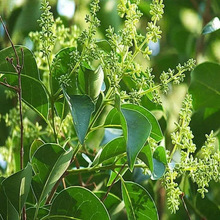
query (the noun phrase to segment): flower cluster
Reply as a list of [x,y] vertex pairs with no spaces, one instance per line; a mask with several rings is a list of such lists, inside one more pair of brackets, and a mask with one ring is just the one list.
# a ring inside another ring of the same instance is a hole
[[41,9],[43,13],[42,13],[40,18],[38,21],[41,28],[40,35],[40,39],[42,43],[42,47],[41,51],[43,54],[43,56],[48,57],[52,50],[52,48],[55,43],[56,36],[54,35],[53,30],[53,26],[54,22],[53,15],[50,11],[51,8],[46,0],[43,0],[41,4]]
[[[168,207],[174,214],[179,208],[180,203],[179,201],[179,197],[182,193],[178,185],[174,180],[179,177],[188,173],[188,177],[194,182],[198,185],[198,191],[203,198],[208,191],[209,182],[213,179],[216,183],[220,181],[220,154],[219,150],[215,148],[215,139],[212,131],[210,135],[206,135],[207,140],[196,157],[192,154],[196,151],[196,147],[193,141],[193,135],[191,131],[189,126],[191,118],[192,108],[192,99],[190,95],[187,94],[180,111],[180,118],[178,123],[176,123],[176,130],[171,134],[172,142],[174,146],[172,151],[170,155],[170,163],[168,164],[166,173],[163,179],[163,184],[166,190],[167,194]],[[176,161],[174,157],[175,157],[175,153],[179,154],[180,159]]]
[[162,89],[163,93],[167,93],[169,89],[168,83],[169,84],[172,80],[173,84],[180,84],[178,83],[183,82],[185,76],[184,72],[193,70],[193,69],[195,66],[195,60],[191,59],[189,59],[184,65],[178,64],[177,68],[176,66],[177,73],[175,73],[175,70],[173,70],[169,69],[168,72],[163,71],[160,76],[161,84],[161,91]]

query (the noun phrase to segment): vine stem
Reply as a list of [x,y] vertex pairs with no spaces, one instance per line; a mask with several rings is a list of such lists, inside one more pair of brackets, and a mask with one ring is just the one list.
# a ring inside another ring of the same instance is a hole
[[[12,86],[7,83],[2,83],[0,84],[5,85],[9,88],[10,88],[14,89],[17,92],[19,105],[20,126],[20,169],[22,170],[24,166],[23,158],[24,156],[23,136],[23,123],[22,104],[22,92],[21,73],[24,66],[24,51],[22,47],[21,50],[22,63],[20,65],[20,60],[17,52],[6,27],[1,16],[0,15],[0,19],[6,34],[9,40],[15,55],[16,59],[16,67],[13,63],[13,59],[11,58],[6,58],[7,61],[12,65],[16,72],[18,76],[18,88]],[[26,220],[26,210],[24,205],[22,212],[22,214],[23,220]]]

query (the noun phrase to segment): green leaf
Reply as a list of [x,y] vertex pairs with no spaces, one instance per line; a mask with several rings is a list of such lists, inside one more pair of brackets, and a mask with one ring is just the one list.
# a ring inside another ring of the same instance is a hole
[[[36,209],[35,207],[31,207],[27,209],[26,212],[27,220],[33,220],[35,215]],[[49,210],[43,207],[42,207],[40,208],[39,208],[38,212],[37,219],[41,219],[45,216],[49,214]]]
[[139,155],[138,154],[139,159],[140,159],[147,165],[151,172],[153,172],[154,167],[153,166],[153,156],[151,148],[149,144],[145,146],[144,146],[141,151]]
[[[3,220],[8,219],[19,220],[19,215],[15,208],[13,206],[9,201],[6,195],[5,194],[1,181],[0,183],[0,200],[1,198],[0,207],[0,219]],[[2,177],[1,179],[3,179]]]
[[148,110],[145,108],[144,107],[132,104],[126,104],[122,105],[122,108],[131,109],[131,110],[135,110],[144,115],[149,121],[152,126],[152,130],[151,131],[150,136],[156,140],[157,141],[161,141],[163,139],[163,135],[159,124],[157,120],[153,114]]
[[119,137],[114,139],[105,145],[102,151],[99,159],[99,163],[101,163],[106,160],[110,159],[126,152],[126,143],[124,137]]
[[32,164],[35,175],[33,178],[32,185],[36,198],[37,198],[38,202],[41,202],[46,196],[68,167],[73,155],[73,151],[65,151],[61,146],[54,144],[43,144],[34,154],[32,160]]
[[81,144],[83,144],[86,136],[90,120],[92,114],[95,109],[95,106],[92,100],[86,95],[71,95],[69,96],[63,88],[63,92],[71,111],[71,114],[73,119],[73,123],[78,137]]
[[110,53],[112,50],[111,46],[107,40],[96,40],[96,45],[101,49],[107,53]]
[[84,220],[109,220],[110,218],[108,213],[105,207],[101,201],[100,201],[96,195],[87,189],[86,188],[74,186],[75,187],[71,187],[67,188],[60,192],[54,200],[51,207],[50,214],[47,219],[69,219],[74,218]]
[[213,18],[208,24],[206,24],[202,31],[202,34],[205,34],[203,35],[207,34],[217,31],[219,28],[220,30],[220,21],[218,17]]
[[92,100],[95,100],[99,95],[101,91],[101,89],[104,79],[104,73],[102,67],[100,66],[95,70],[94,70],[89,66],[86,65],[81,67],[81,71],[82,71],[84,75],[85,87],[85,91],[88,96],[91,97]]
[[[103,201],[105,202],[103,202],[105,206],[108,211],[112,210],[113,211],[115,207],[116,209],[117,205],[119,205],[121,201],[121,199],[115,195],[111,193],[108,193],[108,195],[106,199]],[[98,191],[93,193],[101,200],[106,194],[106,192],[102,191]]]
[[[23,48],[24,52],[24,67],[21,73],[22,89],[22,100],[30,107],[35,111],[46,121],[48,113],[48,100],[46,92],[48,92],[43,84],[40,80],[36,62],[33,55],[30,50],[22,46],[15,46],[21,61],[21,55],[20,48]],[[14,64],[16,59],[13,52],[12,47],[0,51],[0,73],[4,74],[0,79],[3,82],[5,77],[8,83],[13,86],[18,86],[18,79],[17,74],[12,65],[5,60],[6,56],[14,58]]]
[[67,76],[67,80],[69,76],[69,81],[70,87],[68,87],[68,92],[69,92],[72,94],[77,94],[78,87],[77,86],[76,82],[77,82],[75,73],[70,76],[71,70],[72,70],[70,65],[72,61],[71,60],[71,52],[74,52],[72,51],[77,50],[73,47],[69,48],[65,48],[61,50],[56,54],[51,66],[52,74],[52,79],[54,94],[60,89],[60,85],[59,83],[60,77],[64,75]]
[[30,189],[32,176],[32,168],[30,164],[28,162],[28,165],[22,170],[10,176],[4,180],[3,180],[2,184],[5,194],[10,202],[14,207],[19,214],[19,216],[21,212],[26,200]]
[[192,95],[193,101],[193,106],[195,110],[199,110],[198,109],[207,107],[212,108],[220,108],[220,65],[214,63],[206,62],[199,65],[192,71],[191,78],[191,82],[190,86],[189,91]]
[[128,163],[131,170],[133,169],[136,158],[146,142],[148,137],[150,136],[151,129],[152,127],[150,123],[146,117],[138,111],[129,109],[122,108],[122,113],[126,121],[126,125],[123,125],[122,121],[122,117],[121,116],[121,121],[124,134],[127,144],[127,153]]
[[154,169],[151,175],[151,179],[154,180],[156,180],[160,178],[164,175],[166,168],[165,166],[162,162],[157,160],[158,159],[153,158],[153,163]]
[[31,145],[29,153],[29,159],[31,160],[32,157],[35,152],[38,148],[44,144],[45,143],[41,140],[39,139],[36,139],[36,141],[35,139]]
[[164,164],[165,166],[167,163],[166,152],[164,147],[160,146],[156,148],[153,154],[153,157]]
[[[23,49],[24,53],[24,67],[21,73],[21,74],[30,76],[31,77],[39,80],[39,74],[37,66],[33,53],[26,47],[22,46],[17,46],[16,44],[15,48],[18,54],[20,61],[20,66],[22,63],[22,57],[21,48]],[[6,57],[13,58],[13,62],[16,66],[16,58],[13,50],[11,46],[0,51],[0,73],[6,74],[9,73],[13,73],[17,74],[17,73],[13,67],[6,59]]]
[[128,218],[130,220],[144,220],[149,219],[154,220],[159,219],[156,207],[154,202],[147,190],[143,188],[143,187],[136,183],[127,181],[126,182],[122,181],[122,194],[126,209]]

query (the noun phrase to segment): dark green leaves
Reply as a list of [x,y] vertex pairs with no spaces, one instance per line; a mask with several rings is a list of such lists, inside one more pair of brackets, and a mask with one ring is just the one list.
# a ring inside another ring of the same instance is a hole
[[205,34],[203,35],[207,34],[217,31],[219,28],[220,30],[220,21],[218,17],[213,18],[208,24],[207,23],[203,29],[202,34]]
[[156,207],[151,197],[147,191],[146,189],[136,183],[130,182],[122,182],[122,194],[125,205],[125,207],[127,211],[127,216],[129,220],[145,220],[147,219],[154,220],[158,219],[158,216]]
[[[21,46],[16,46],[17,51],[21,62],[22,62],[22,58],[20,48],[23,48],[24,52],[24,67],[21,73],[22,75],[21,79],[22,83],[22,98],[24,102],[41,116],[45,120],[47,120],[48,108],[48,101],[45,87],[40,80],[37,66],[33,55],[31,51],[25,47]],[[13,86],[18,86],[18,79],[17,74],[15,70],[10,63],[6,61],[5,58],[8,57],[10,58],[13,57],[15,66],[16,59],[13,51],[11,47],[0,51],[0,73],[5,74],[0,78],[1,82],[5,77],[8,83]]]
[[52,204],[50,214],[47,219],[64,219],[62,220],[70,219],[93,220],[109,220],[110,218],[108,213],[106,209],[100,200],[92,192],[85,188],[81,187],[70,187],[60,192],[56,198],[54,200]]
[[220,65],[214,63],[206,62],[197,66],[192,73],[191,82],[191,84],[189,90],[192,95],[193,99],[193,106],[195,110],[202,108],[208,107],[211,108],[220,108]]
[[88,95],[70,95],[70,96],[66,93],[64,89],[63,88],[63,92],[67,101],[67,102],[69,105],[73,119],[74,126],[78,137],[81,144],[83,144],[88,128],[92,112],[94,111],[95,107],[93,102]]
[[125,118],[126,124],[122,123],[122,126],[126,140],[127,144],[127,151],[128,163],[131,170],[132,170],[137,156],[146,142],[148,137],[150,136],[151,129],[152,127],[150,123],[146,117],[142,114],[134,110],[127,109],[123,108],[122,111],[123,117]]
[[29,162],[25,169],[22,170],[10,176],[4,180],[3,179],[2,186],[3,188],[8,200],[13,206],[13,207],[11,207],[8,203],[8,207],[12,209],[15,208],[18,213],[20,214],[23,207],[27,198],[31,183],[32,175],[32,168]]
[[38,148],[37,150],[34,154],[32,160],[32,164],[35,175],[33,178],[32,185],[35,195],[39,203],[40,202],[41,202],[50,191],[54,185],[59,179],[68,167],[73,154],[73,152],[71,151],[66,151],[61,147],[59,145],[53,144],[45,144]]

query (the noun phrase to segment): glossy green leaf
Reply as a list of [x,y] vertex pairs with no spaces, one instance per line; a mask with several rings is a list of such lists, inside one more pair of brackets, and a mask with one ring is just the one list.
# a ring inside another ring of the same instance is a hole
[[135,110],[144,115],[149,121],[152,126],[152,130],[151,131],[150,136],[156,140],[157,141],[161,141],[163,139],[163,135],[159,124],[157,120],[153,114],[148,110],[145,108],[144,107],[132,104],[126,104],[122,105],[122,108],[131,109],[131,110]]
[[[22,100],[30,107],[40,115],[45,120],[47,119],[48,111],[48,100],[46,92],[46,88],[45,88],[40,80],[38,71],[35,59],[31,51],[28,49],[22,46],[24,53],[24,67],[21,73],[22,73],[21,82],[22,80]],[[14,86],[18,86],[18,81],[17,74],[13,67],[4,59],[7,57],[13,57],[15,64],[16,59],[13,51],[11,47],[0,51],[0,73],[4,74],[0,79],[2,81],[4,81],[4,77],[10,85]],[[21,61],[21,54],[20,50],[21,46],[15,46]]]
[[[127,153],[128,163],[131,170],[132,170],[137,156],[143,147],[147,140],[147,139],[150,135],[152,126],[151,125],[148,119],[141,113],[135,110],[128,109],[122,108],[122,112],[124,117],[126,121],[126,128],[125,126],[121,127],[123,128],[124,135],[126,139],[127,145]],[[126,134],[127,131],[127,136]]]
[[218,17],[213,18],[208,24],[206,24],[202,31],[202,34],[205,34],[203,35],[208,34],[214,32],[220,29],[220,21]]
[[106,118],[105,123],[103,123],[107,126],[106,127],[110,126],[108,127],[121,127],[120,119],[120,115],[119,111],[115,108],[112,108],[108,114]]
[[100,66],[95,70],[94,70],[89,66],[82,66],[81,69],[84,75],[85,86],[85,90],[86,94],[94,100],[98,97],[101,91],[101,88],[103,83],[104,77],[104,73],[102,67]]
[[133,182],[122,182],[122,194],[125,205],[125,207],[127,212],[127,216],[129,220],[147,220],[145,219],[155,220],[159,219],[156,207],[154,202],[147,190],[138,184]]
[[43,144],[34,154],[32,160],[32,164],[35,175],[33,178],[32,185],[33,190],[38,201],[39,202],[41,202],[46,196],[68,167],[71,160],[72,159],[73,151],[65,151],[61,146],[54,144]]
[[154,169],[151,175],[151,179],[154,180],[160,179],[164,174],[166,169],[165,165],[160,161],[156,160],[158,159],[153,158],[153,165]]
[[124,137],[119,137],[114,139],[105,145],[102,151],[99,159],[99,163],[101,163],[106,160],[110,159],[126,152],[126,143]]
[[64,219],[62,220],[74,218],[84,220],[99,220],[97,219],[105,220],[109,220],[110,218],[108,213],[105,207],[101,201],[100,201],[96,195],[87,189],[82,187],[69,187],[60,192],[54,200],[51,207],[50,214],[47,219]]
[[8,219],[19,220],[19,215],[15,208],[13,206],[9,201],[6,195],[5,194],[1,181],[5,180],[3,179],[5,178],[0,177],[0,202],[1,200],[0,205],[0,219],[3,220]]
[[95,106],[93,102],[89,96],[85,95],[71,95],[69,96],[63,88],[63,90],[64,94],[71,111],[71,114],[73,119],[73,123],[78,137],[81,144],[85,143],[84,142],[85,137],[87,133],[88,128],[90,121],[91,116],[94,110],[95,110]]
[[37,140],[34,140],[30,147],[29,156],[30,161],[32,157],[35,152],[38,148],[44,144],[45,143],[41,140],[39,139],[35,139]]
[[[109,211],[114,209],[121,202],[121,199],[115,195],[111,193],[108,193],[108,194],[107,198],[103,201],[105,202],[103,202],[107,210]],[[102,191],[98,191],[93,193],[101,200],[106,194],[106,192]]]
[[30,188],[31,184],[32,174],[32,168],[30,164],[28,162],[28,165],[22,170],[10,176],[4,180],[3,180],[2,184],[5,194],[10,202],[14,207],[19,214],[20,214],[27,198]]
[[206,62],[199,65],[192,71],[191,78],[191,82],[190,86],[189,91],[192,95],[193,101],[193,106],[195,110],[208,107],[209,108],[220,108],[220,65],[214,63]]
[[139,158],[140,159],[148,166],[151,172],[153,172],[154,167],[153,166],[153,156],[151,148],[149,144],[145,146],[144,146],[138,156]]
[[160,146],[156,148],[153,154],[153,157],[164,164],[165,165],[167,164],[166,151],[164,147]]
[[[22,64],[22,57],[21,48],[23,49],[24,53],[24,67],[21,73],[24,75],[27,75],[33,78],[38,79],[39,79],[39,75],[37,65],[33,54],[27,47],[23,46],[18,46],[16,45],[15,47],[18,54],[20,60],[20,64]],[[13,62],[16,66],[16,58],[13,50],[11,46],[0,51],[0,73],[6,74],[9,73],[15,73],[17,74],[15,70],[12,66],[6,59],[6,57],[11,58],[13,58]]]

